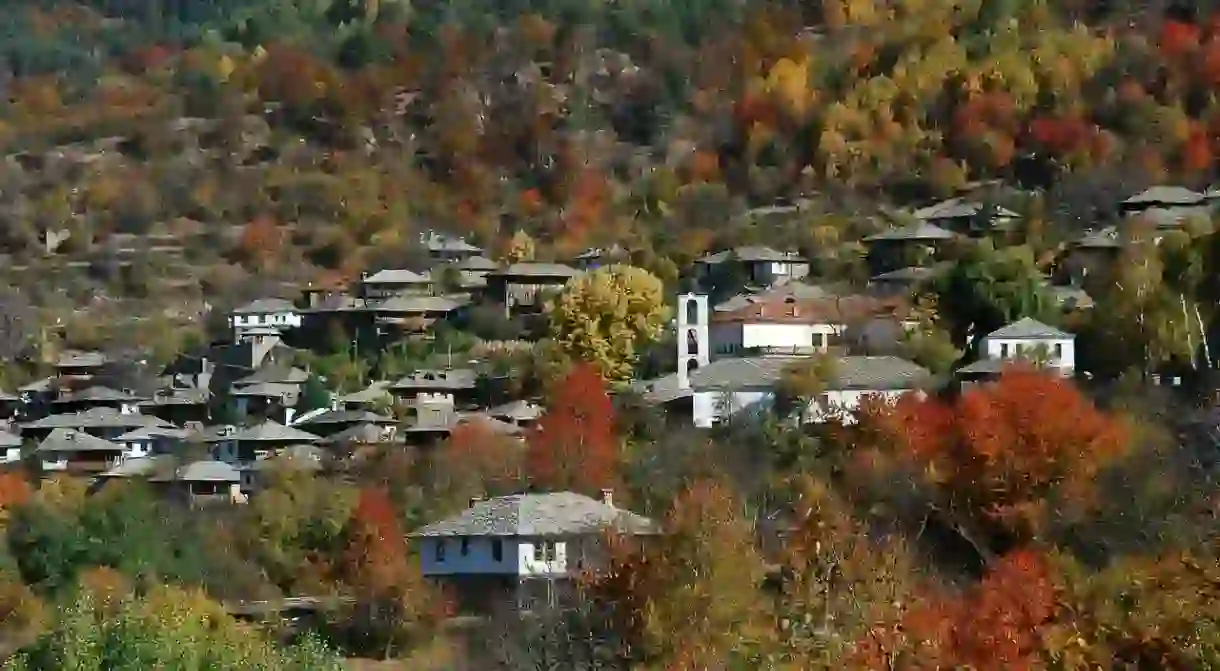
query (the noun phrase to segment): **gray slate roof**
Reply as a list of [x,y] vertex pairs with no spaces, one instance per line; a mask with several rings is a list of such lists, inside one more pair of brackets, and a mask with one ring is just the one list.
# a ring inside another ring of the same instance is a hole
[[988,339],[1031,339],[1052,338],[1057,339],[1074,338],[1073,335],[1034,319],[1027,317],[987,334]]
[[438,252],[472,252],[478,254],[483,252],[484,250],[465,241],[464,239],[435,232],[430,232],[423,236],[423,243],[429,251]]
[[427,285],[432,283],[432,278],[428,276],[406,269],[385,269],[369,275],[361,280],[363,284],[412,284]]
[[477,373],[471,369],[450,369],[448,370],[420,370],[400,379],[392,384],[390,388],[394,390],[428,389],[466,390],[475,388]]
[[308,379],[310,374],[305,370],[295,367],[289,367],[274,365],[270,365],[261,368],[250,375],[234,382],[234,386],[245,386],[260,383],[294,384],[302,384]]
[[460,298],[445,296],[431,296],[400,294],[388,298],[370,307],[373,312],[431,313],[448,313],[463,307],[469,303],[469,298],[464,296]]
[[116,442],[163,438],[173,440],[186,440],[192,433],[184,429],[179,429],[175,427],[140,427],[114,438]]
[[453,267],[459,270],[466,271],[493,271],[500,267],[498,263],[484,256],[479,255],[475,255],[454,264]]
[[260,424],[238,430],[227,439],[243,442],[266,442],[283,443],[287,442],[300,443],[315,443],[321,438],[314,434],[280,424],[271,420],[267,420]]
[[122,391],[99,385],[65,395],[53,402],[58,403],[91,402],[133,402],[141,399]]
[[104,407],[97,407],[78,413],[67,413],[51,415],[23,425],[23,429],[47,429],[70,428],[82,429],[119,428],[135,428],[147,426],[155,426],[168,427],[173,425],[168,422],[155,416],[136,413],[123,413],[115,409]]
[[658,405],[667,403],[691,396],[691,389],[680,386],[677,373],[672,373],[668,375],[650,380],[638,380],[631,383],[630,388],[641,396],[645,403]]
[[115,443],[91,435],[84,432],[70,429],[55,429],[38,445],[37,452],[56,452],[123,451],[123,447]]
[[535,263],[531,262],[512,264],[502,269],[490,272],[489,275],[498,276],[558,277],[563,278],[573,278],[582,272],[565,264],[555,263]]
[[418,537],[453,537],[474,536],[531,537],[597,533],[604,529],[636,534],[657,533],[657,525],[650,520],[631,512],[613,507],[585,496],[569,492],[525,494],[494,498],[478,502],[461,514],[425,527],[411,535]]
[[819,299],[830,295],[829,291],[823,287],[796,281],[789,281],[763,291],[739,293],[713,306],[713,311],[721,312],[737,310],[759,302],[792,297],[798,301]]
[[1153,186],[1124,200],[1123,205],[1149,205],[1156,204],[1179,205],[1190,205],[1198,203],[1204,199],[1204,195],[1187,188],[1178,186]]
[[393,424],[398,422],[393,418],[363,410],[329,410],[323,413],[301,420],[296,424],[302,426],[332,424],[362,423],[383,424]]
[[1100,230],[1087,232],[1072,244],[1076,247],[1082,248],[1105,249],[1117,249],[1122,247],[1115,227],[1107,227]]
[[[913,389],[929,383],[933,377],[927,369],[901,358],[893,356],[848,356],[835,359],[835,379],[827,384],[831,390],[894,390]],[[768,389],[775,385],[789,366],[810,359],[802,356],[767,356],[719,359],[691,374],[691,387],[697,391],[722,390]]]
[[61,367],[97,367],[105,365],[108,361],[107,357],[101,352],[91,351],[66,351],[61,353],[54,366]]
[[742,246],[706,255],[697,260],[697,263],[710,264],[718,264],[730,260],[735,260],[748,263],[763,262],[801,262],[805,260],[798,254],[790,252],[783,252],[764,246]]
[[1212,214],[1212,207],[1205,205],[1193,206],[1150,207],[1146,209],[1130,213],[1130,218],[1144,219],[1159,228],[1176,228],[1184,222],[1193,220],[1210,221]]
[[240,472],[233,466],[224,462],[212,460],[202,460],[191,463],[179,468],[173,476],[160,475],[150,478],[150,482],[163,482],[174,480],[189,482],[216,482],[235,483],[240,482],[241,478]]
[[955,234],[936,225],[925,222],[922,222],[880,233],[865,238],[865,242],[889,241],[948,240],[954,238]]
[[6,448],[21,447],[23,443],[20,436],[5,430],[0,430],[0,448]]
[[486,414],[494,418],[509,418],[516,421],[525,421],[534,420],[540,417],[543,413],[543,409],[540,405],[524,400],[518,400],[491,408],[486,411]]
[[919,282],[930,278],[936,274],[940,268],[939,266],[928,267],[914,266],[903,268],[880,274],[871,278],[870,281],[877,282]]
[[369,444],[383,443],[385,434],[383,426],[367,423],[363,423],[350,427],[345,430],[322,439],[319,443],[327,445],[338,445],[346,443]]
[[233,388],[230,392],[231,397],[240,397],[281,398],[296,393],[301,389],[299,384],[263,382]]
[[139,407],[149,407],[183,405],[197,405],[207,403],[210,393],[207,389],[170,389],[156,392],[151,399],[139,403]]
[[279,298],[266,298],[256,300],[232,310],[232,314],[269,314],[289,312],[295,312],[296,308],[291,301]]
[[173,456],[169,455],[149,455],[151,456],[133,457],[125,458],[108,471],[101,473],[98,477],[109,478],[121,478],[144,477],[151,475],[161,469],[164,465],[172,463]]
[[366,404],[375,402],[379,400],[391,397],[389,391],[390,381],[373,381],[369,386],[362,390],[338,397],[342,403],[361,404]]
[[[933,220],[960,219],[978,216],[988,205],[984,203],[964,200],[960,198],[955,198],[915,210],[913,214],[917,219],[925,221]],[[995,216],[1005,218],[1017,218],[1021,215],[1002,207],[992,205]]]

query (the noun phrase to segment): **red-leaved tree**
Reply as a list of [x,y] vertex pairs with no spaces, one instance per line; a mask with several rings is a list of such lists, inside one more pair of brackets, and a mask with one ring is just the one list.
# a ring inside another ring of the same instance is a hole
[[615,427],[615,412],[601,377],[591,364],[578,364],[552,389],[546,411],[528,437],[526,469],[532,483],[539,488],[593,493],[614,484],[619,458],[619,442]]
[[1123,421],[1096,408],[1070,381],[1033,370],[1014,368],[1005,372],[996,383],[973,388],[951,403],[934,398],[909,397],[897,404],[889,418],[895,447],[923,474],[924,483],[933,492],[938,509],[959,522],[970,522],[989,535],[1016,541],[1037,534],[1049,497],[1058,492],[1075,502],[1088,502],[1096,473],[1124,453],[1128,438]]
[[348,524],[348,541],[343,574],[354,601],[342,620],[351,642],[364,652],[389,658],[394,651],[428,638],[436,625],[450,612],[448,601],[422,577],[417,563],[409,560],[407,542],[390,499],[382,488],[367,488],[362,491]]
[[998,561],[980,582],[959,595],[934,595],[926,599],[902,618],[901,635],[873,635],[858,645],[857,668],[901,668],[905,671],[932,671],[942,669],[1001,669],[1023,671],[1045,668],[1049,640],[1053,633],[1059,609],[1059,588],[1050,565],[1041,554],[1022,550],[1007,555]]

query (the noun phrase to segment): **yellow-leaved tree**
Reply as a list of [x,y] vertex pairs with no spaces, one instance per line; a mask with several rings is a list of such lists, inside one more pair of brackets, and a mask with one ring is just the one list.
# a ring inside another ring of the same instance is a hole
[[561,354],[570,361],[582,361],[594,364],[605,380],[612,382],[625,381],[629,379],[642,346],[661,337],[671,313],[664,299],[664,285],[657,277],[643,269],[627,265],[610,265],[581,276],[571,281],[548,307],[549,322],[553,339]]
[[518,230],[507,243],[501,256],[503,262],[511,264],[534,261],[536,250],[536,244],[534,239],[527,233],[523,230]]

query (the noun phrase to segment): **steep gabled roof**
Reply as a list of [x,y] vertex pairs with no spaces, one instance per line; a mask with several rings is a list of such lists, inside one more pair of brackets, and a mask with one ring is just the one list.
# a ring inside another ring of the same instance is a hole
[[317,441],[321,438],[314,434],[280,424],[271,420],[267,420],[260,424],[238,430],[227,439],[242,442],[271,442],[282,443],[286,442],[303,443],[312,443]]

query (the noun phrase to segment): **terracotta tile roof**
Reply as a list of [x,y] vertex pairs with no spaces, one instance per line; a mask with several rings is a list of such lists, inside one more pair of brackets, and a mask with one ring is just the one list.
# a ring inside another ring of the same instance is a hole
[[900,299],[857,295],[840,297],[830,296],[803,300],[787,297],[753,303],[734,310],[715,313],[710,320],[714,323],[781,323],[804,324],[843,324],[864,319],[889,317],[901,319],[906,317],[910,311],[909,303]]

